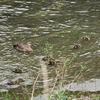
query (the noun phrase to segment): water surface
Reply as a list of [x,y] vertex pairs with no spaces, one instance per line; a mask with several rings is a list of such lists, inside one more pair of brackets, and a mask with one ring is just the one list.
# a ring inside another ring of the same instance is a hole
[[[78,55],[74,62],[75,67],[69,73],[70,77],[66,77],[65,79],[65,83],[67,83],[67,80],[73,79],[76,72],[77,73],[80,69],[80,65],[84,65],[88,66],[88,70],[84,72],[84,75],[85,79],[100,78],[100,55],[100,21],[100,1],[98,0],[91,0],[93,1],[87,0],[79,0],[81,1],[75,0],[53,0],[55,1],[49,0],[27,0],[2,0],[4,1],[0,1],[0,86],[1,84],[0,89],[4,89],[15,88],[12,86],[7,86],[6,83],[9,79],[15,79],[21,77],[26,78],[24,79],[29,80],[21,85],[29,84],[27,85],[32,84],[32,80],[36,78],[38,71],[40,68],[40,66],[38,62],[38,58],[42,56],[44,56],[43,49],[45,47],[45,43],[50,42],[48,43],[53,44],[54,48],[53,49],[55,58],[66,57],[70,57],[74,55]],[[34,51],[32,54],[26,54],[18,52],[12,48],[12,44],[16,43],[17,42],[27,43],[28,41],[32,42],[32,47]],[[78,43],[82,45],[82,48],[78,50],[73,50],[69,47],[75,43]],[[20,74],[16,74],[11,71],[12,69],[18,67],[19,67],[23,69],[24,73]],[[49,72],[48,73],[50,76],[49,82],[53,80],[55,76],[53,73],[55,68],[49,68]],[[81,41],[80,38],[85,35],[87,35],[92,39],[89,41]],[[42,87],[42,77],[38,80],[37,89],[38,89]]]

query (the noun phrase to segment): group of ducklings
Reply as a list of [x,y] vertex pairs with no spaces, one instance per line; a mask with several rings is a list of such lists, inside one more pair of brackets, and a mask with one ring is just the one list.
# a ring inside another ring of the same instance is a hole
[[47,66],[56,66],[61,64],[61,61],[57,60],[52,57],[43,57],[42,59],[45,63]]
[[[56,66],[60,64],[61,66],[62,62],[58,60],[53,59],[55,58],[47,57],[45,57],[41,59],[44,61],[45,61],[46,65],[51,66]],[[70,48],[74,49],[78,49],[81,48],[81,44],[75,44]],[[90,37],[86,35],[86,36],[81,37],[80,39],[86,41],[90,41]]]
[[[72,47],[72,49],[78,49],[82,47],[81,44],[74,44]],[[81,37],[80,39],[86,41],[90,41],[90,37],[86,35],[86,36]]]
[[[19,83],[26,81],[22,78],[19,78],[15,80],[9,80],[7,83],[7,85],[16,85],[21,84]],[[12,72],[21,74],[22,72],[23,74],[23,70],[19,68],[14,68],[12,71]]]

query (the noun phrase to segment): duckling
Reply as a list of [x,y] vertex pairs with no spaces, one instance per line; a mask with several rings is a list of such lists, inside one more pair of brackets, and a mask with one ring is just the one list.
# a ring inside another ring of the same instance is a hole
[[15,80],[15,83],[18,84],[25,81],[23,78],[17,78],[19,79]]
[[11,81],[11,80],[6,84],[9,85],[15,85],[15,81]]
[[89,41],[90,39],[90,37],[86,35],[86,36],[81,37],[81,40]]
[[46,62],[47,65],[51,66],[55,66],[56,64],[55,59],[50,57],[45,57],[41,59],[45,62]]
[[72,49],[77,49],[81,48],[81,44],[74,44],[72,47]]
[[14,85],[21,84],[19,83],[26,81],[24,79],[20,78],[18,78],[18,79],[14,81],[10,80],[7,84],[8,85]]
[[56,64],[55,59],[49,59],[48,63],[46,63],[50,66],[55,66]]
[[48,61],[49,58],[50,60],[50,57],[43,57],[42,60],[44,61]]
[[24,71],[22,69],[16,68],[12,70],[12,72],[17,73],[22,73]]
[[31,43],[29,41],[27,44],[17,43],[13,45],[13,49],[14,48],[19,51],[24,52],[32,52],[33,50],[31,47]]

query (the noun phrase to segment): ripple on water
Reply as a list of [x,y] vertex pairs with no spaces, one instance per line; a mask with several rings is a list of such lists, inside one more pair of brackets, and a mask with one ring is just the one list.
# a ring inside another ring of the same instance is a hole
[[91,52],[86,52],[88,53],[81,54],[80,57],[85,56],[87,56],[91,54]]
[[0,25],[0,31],[9,31],[9,27],[8,26]]
[[22,27],[20,26],[18,27],[14,30],[15,32],[26,31],[30,30],[30,28],[23,26]]
[[30,10],[27,8],[16,8],[14,9],[15,11],[14,10],[15,15],[18,15],[24,13],[24,12]]

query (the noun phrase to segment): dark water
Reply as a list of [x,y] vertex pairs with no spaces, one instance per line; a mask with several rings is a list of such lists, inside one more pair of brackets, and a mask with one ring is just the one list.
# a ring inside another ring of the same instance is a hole
[[[71,76],[74,77],[75,72],[77,72],[81,64],[84,64],[88,66],[88,70],[84,72],[85,76],[86,79],[99,78],[100,78],[100,24],[100,1],[98,0],[44,0],[1,0],[0,3],[0,86],[1,89],[4,89],[15,88],[10,86],[5,85],[8,80],[11,79],[15,79],[19,77],[22,77],[28,81],[22,84],[32,84],[32,80],[36,78],[37,74],[38,71],[40,67],[37,63],[37,58],[44,56],[43,51],[44,45],[48,42],[54,46],[54,53],[55,58],[62,57],[69,57],[76,54],[80,55],[76,58],[74,64],[76,67],[71,71]],[[25,43],[29,41],[32,42],[32,47],[34,51],[32,54],[26,54],[20,53],[13,49],[12,46],[15,42],[20,42]],[[80,43],[82,46],[82,48],[78,50],[71,50],[69,47],[75,43]],[[18,74],[12,73],[12,69],[18,67],[24,69],[24,73],[20,74]],[[81,42],[80,37],[86,35],[87,35],[92,39],[89,41],[82,41]],[[41,81],[38,82],[37,88],[41,87]],[[51,70],[55,70],[51,68],[50,72],[51,76],[54,72]],[[50,80],[54,79],[52,77]]]

